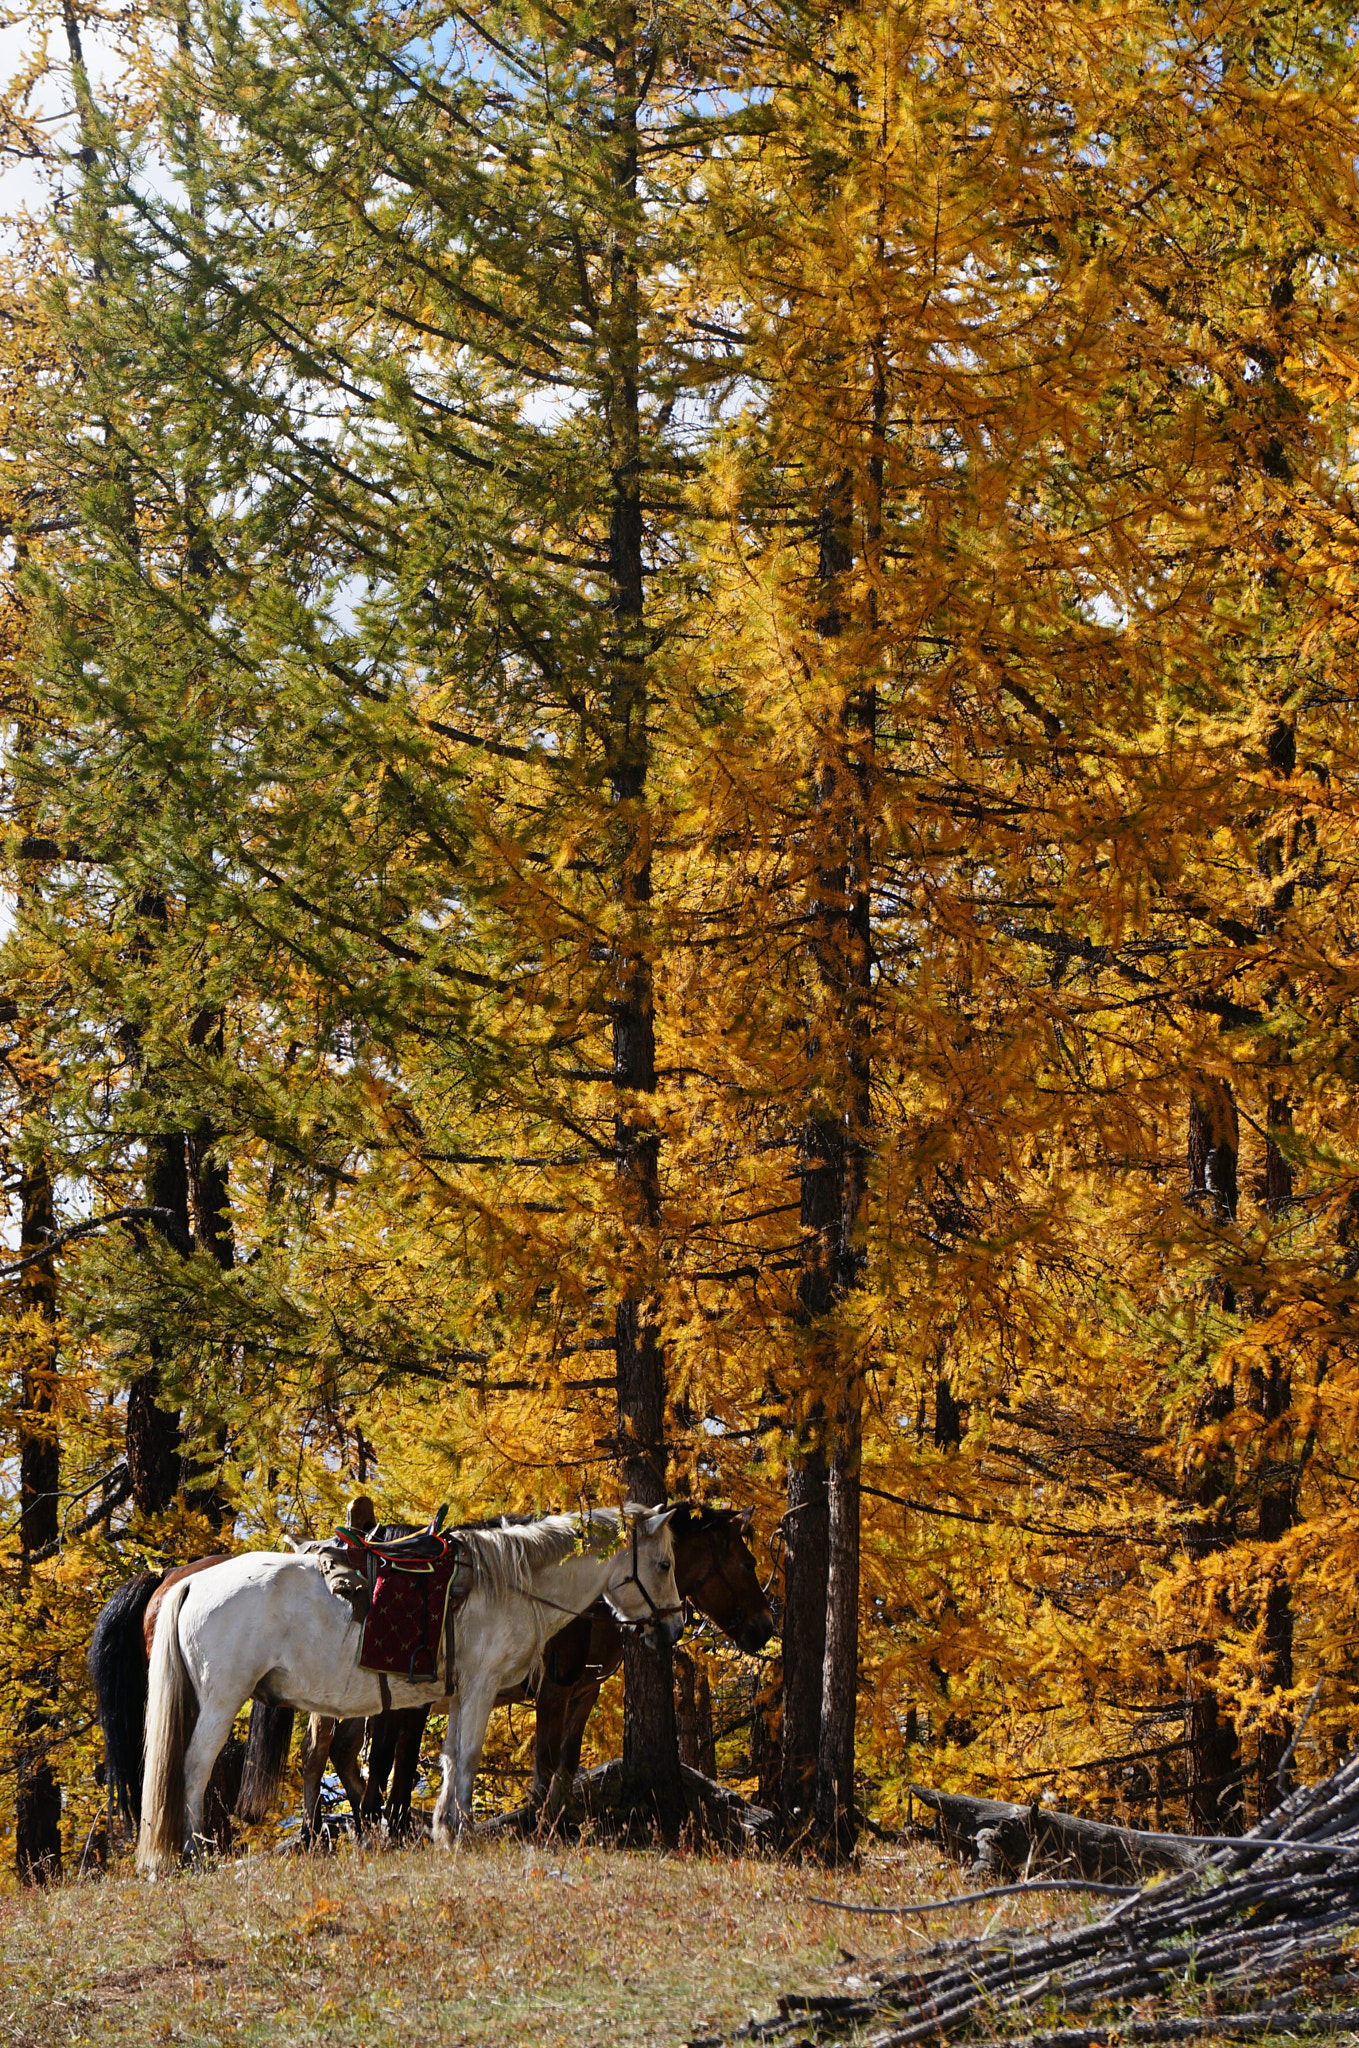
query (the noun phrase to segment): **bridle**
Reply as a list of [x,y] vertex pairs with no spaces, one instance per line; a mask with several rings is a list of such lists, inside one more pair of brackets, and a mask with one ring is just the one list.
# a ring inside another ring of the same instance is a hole
[[677,1602],[664,1607],[658,1606],[641,1580],[639,1569],[639,1518],[634,1517],[631,1532],[631,1569],[628,1575],[619,1582],[618,1589],[635,1584],[649,1612],[650,1619],[631,1620],[622,1616],[616,1616],[622,1624],[640,1633],[650,1626],[652,1621],[661,1621],[677,1615],[684,1616],[685,1610],[684,1603]]

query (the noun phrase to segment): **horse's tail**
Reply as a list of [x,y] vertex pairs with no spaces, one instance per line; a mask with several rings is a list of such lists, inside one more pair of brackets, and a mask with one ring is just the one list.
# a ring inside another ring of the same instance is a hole
[[242,1780],[235,1807],[236,1815],[249,1822],[264,1821],[277,1798],[289,1757],[295,1716],[293,1707],[283,1705],[271,1705],[257,1699],[252,1705]]
[[103,1731],[108,1793],[130,1828],[140,1822],[144,1736],[147,1692],[147,1661],[143,1634],[146,1609],[164,1574],[142,1573],[117,1590],[98,1615],[87,1654],[87,1665],[95,1691],[97,1717]]
[[150,1875],[177,1864],[183,1852],[186,1823],[185,1800],[185,1765],[187,1748],[198,1717],[198,1698],[179,1643],[179,1613],[194,1584],[190,1577],[175,1585],[166,1598],[157,1621],[149,1668],[143,1807],[137,1854],[138,1869]]

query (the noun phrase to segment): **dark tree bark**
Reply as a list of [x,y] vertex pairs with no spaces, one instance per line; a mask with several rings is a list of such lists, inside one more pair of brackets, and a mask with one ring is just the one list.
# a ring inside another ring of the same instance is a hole
[[[26,1324],[19,1447],[20,1465],[20,1543],[25,1554],[44,1547],[59,1535],[58,1507],[60,1443],[53,1413],[56,1389],[57,1363],[54,1328],[56,1313],[56,1278],[53,1258],[48,1256],[25,1268],[19,1276],[19,1301]],[[46,1157],[41,1155],[22,1168],[20,1256],[28,1255],[54,1236],[56,1227],[50,1172]]]
[[[196,1130],[186,1136],[186,1161],[189,1209],[195,1241],[207,1251],[222,1272],[234,1269],[234,1236],[231,1219],[229,1169],[216,1150],[221,1134],[211,1118],[204,1115]],[[211,1433],[218,1457],[206,1460],[208,1483],[197,1488],[189,1496],[192,1505],[203,1513],[213,1530],[220,1531],[230,1517],[230,1505],[210,1476],[226,1449],[228,1433],[225,1424],[219,1424]],[[190,1047],[205,1047],[219,1058],[225,1049],[224,1013],[219,1009],[204,1009],[195,1018],[189,1033]],[[360,1462],[362,1468],[362,1436],[359,1432]]]
[[[816,865],[811,901],[809,1064],[818,1105],[803,1127],[800,1176],[804,1258],[798,1289],[797,1320],[807,1334],[806,1360],[812,1393],[803,1454],[789,1465],[786,1537],[780,1816],[786,1838],[813,1833],[821,1846],[836,1849],[853,1841],[853,1755],[857,1693],[861,1376],[842,1356],[835,1310],[858,1277],[856,1230],[864,1197],[864,1139],[868,1122],[868,1016],[860,997],[867,991],[871,910],[864,798],[869,749],[850,738],[856,720],[863,740],[868,694],[824,731],[815,777],[811,833]],[[823,501],[819,569],[822,594],[818,634],[828,642],[843,632],[842,579],[852,565],[852,482],[842,474]],[[832,1415],[825,1417],[824,1395],[834,1398]]]
[[958,1448],[962,1441],[963,1412],[953,1393],[949,1378],[941,1377],[936,1384],[936,1409],[933,1440],[936,1447],[942,1449]]
[[[145,1514],[161,1513],[171,1505],[181,1481],[180,1424],[179,1412],[160,1406],[161,1372],[159,1343],[153,1340],[150,1346],[153,1363],[149,1371],[134,1378],[129,1388],[126,1429],[127,1462],[136,1506]],[[193,1249],[189,1218],[189,1187],[184,1133],[172,1132],[147,1139],[146,1201],[156,1212],[151,1226],[184,1257]]]
[[[1294,1627],[1290,1584],[1284,1571],[1276,1566],[1267,1579],[1259,1632],[1259,1680],[1265,1693],[1287,1692],[1294,1683],[1293,1653]],[[1277,1543],[1295,1523],[1298,1510],[1298,1468],[1288,1456],[1267,1458],[1261,1476],[1257,1534],[1261,1543]],[[1270,1092],[1264,1182],[1264,1206],[1271,1217],[1283,1216],[1290,1207],[1293,1193],[1293,1172],[1276,1139],[1292,1122],[1288,1101]],[[1267,1814],[1285,1794],[1278,1775],[1294,1732],[1291,1718],[1283,1713],[1262,1728],[1257,1743],[1255,1785],[1258,1814]],[[1280,1422],[1290,1410],[1292,1375],[1285,1361],[1275,1360],[1251,1373],[1250,1402],[1267,1426]]]
[[[234,1269],[234,1239],[231,1222],[229,1168],[215,1153],[221,1132],[207,1116],[187,1138],[186,1155],[189,1206],[195,1239],[207,1250],[222,1271]],[[192,1047],[204,1046],[220,1058],[224,1050],[224,1017],[221,1010],[205,1010],[195,1019],[188,1038]]]
[[710,1685],[706,1669],[684,1651],[676,1651],[674,1657],[680,1759],[682,1763],[710,1778],[716,1777],[716,1756]]
[[[59,1538],[59,1439],[53,1418],[58,1364],[55,1336],[56,1278],[54,1259],[50,1255],[21,1270],[17,1287],[24,1323],[23,1405],[19,1428],[21,1581],[28,1580],[28,1556]],[[24,1675],[31,1690],[20,1709],[20,1739],[16,1746],[15,1873],[24,1885],[46,1884],[60,1877],[62,1868],[61,1793],[50,1759],[58,1672],[55,1664],[39,1666]],[[40,1152],[22,1165],[20,1256],[29,1254],[51,1240],[56,1228],[50,1169],[46,1153]]]
[[1213,1644],[1192,1646],[1186,1657],[1186,1717],[1188,1822],[1191,1833],[1238,1833],[1245,1824],[1238,1739],[1234,1721],[1221,1711],[1210,1678],[1217,1661]]
[[[646,790],[649,761],[639,395],[638,280],[632,248],[638,203],[638,23],[636,7],[626,0],[616,10],[612,73],[615,229],[610,269],[608,435],[611,482],[609,577],[613,623],[610,652],[609,775],[617,826],[616,894],[622,916],[614,963],[613,1073],[617,1096],[615,1154],[625,1216],[634,1247],[631,1273],[615,1312],[616,1375],[621,1476],[631,1499],[657,1506],[666,1501],[666,1365],[648,1310],[660,1213],[659,1140],[637,1100],[656,1091],[654,995],[648,951],[651,893],[651,845]],[[624,1779],[626,1796],[671,1835],[683,1824],[686,1808],[680,1769],[671,1653],[646,1649],[629,1638],[625,1644]]]
[[[1238,1204],[1239,1123],[1231,1088],[1222,1080],[1210,1079],[1194,1090],[1190,1105],[1187,1147],[1190,1199],[1201,1211],[1222,1224],[1235,1220]],[[1223,1282],[1226,1306],[1230,1309],[1234,1301],[1230,1287]]]
[[[830,1327],[845,1244],[843,1130],[835,1099],[834,1054],[826,1036],[840,1025],[844,983],[844,928],[847,870],[836,819],[842,735],[826,730],[815,767],[810,839],[815,864],[810,892],[808,981],[812,991],[807,1048],[814,1091],[831,1082],[830,1096],[804,1122],[800,1150],[800,1216],[804,1257],[797,1288],[796,1324],[806,1333],[806,1375],[811,1391],[803,1416],[793,1418],[795,1441],[787,1475],[782,1656],[783,1697],[779,1777],[779,1818],[785,1841],[807,1835],[815,1824],[830,1575],[830,1441],[824,1396],[837,1380],[834,1332]],[[852,564],[850,478],[841,476],[823,498],[819,550],[821,608],[816,630],[824,641],[838,638],[845,624],[840,609],[840,579]]]
[[63,1797],[50,1762],[49,1748],[52,1717],[50,1708],[40,1701],[31,1701],[23,1711],[24,1735],[16,1754],[16,1802],[15,1869],[20,1882],[29,1887],[58,1881],[62,1871],[61,1817]]
[[827,1610],[815,1803],[816,1834],[823,1848],[839,1854],[853,1849],[857,1831],[853,1790],[857,1704],[862,1382],[856,1377],[843,1392],[838,1412],[828,1488],[828,1563]]
[[[816,1832],[823,1849],[838,1854],[852,1851],[857,1831],[853,1792],[858,1676],[862,1419],[864,1380],[859,1361],[841,1359],[828,1488],[828,1562],[827,1617],[815,1807]],[[867,1160],[871,1122],[872,813],[877,694],[868,688],[852,698],[846,723],[846,773],[850,800],[844,981],[846,1072],[840,1230],[835,1286],[840,1299],[858,1284],[863,1259],[858,1240],[867,1198]],[[870,468],[867,547],[875,555],[882,479],[880,456],[876,448]],[[874,386],[875,433],[880,437],[885,407],[885,386],[879,373]]]
[[[1220,1709],[1213,1681],[1217,1665],[1216,1645],[1206,1638],[1188,1647],[1185,1662],[1186,1784],[1190,1830],[1197,1832],[1238,1832],[1245,1823],[1238,1736],[1234,1721]],[[1223,1225],[1234,1221],[1237,1212],[1239,1125],[1231,1090],[1224,1081],[1210,1080],[1197,1088],[1191,1100],[1188,1133],[1189,1200],[1211,1220]],[[1230,1485],[1230,1474],[1216,1458],[1208,1458],[1189,1492],[1209,1516],[1190,1542],[1191,1555],[1204,1556],[1232,1541],[1232,1531],[1223,1523],[1218,1504]],[[1226,1418],[1236,1404],[1231,1383],[1214,1383],[1200,1400],[1195,1419],[1201,1427]],[[1222,1306],[1230,1312],[1236,1306],[1232,1285],[1222,1279],[1214,1285]]]
[[[1284,1692],[1292,1688],[1294,1627],[1290,1584],[1283,1570],[1275,1566],[1267,1578],[1259,1631],[1259,1680],[1265,1693]],[[1285,1149],[1293,1108],[1286,1092],[1271,1086],[1267,1107],[1263,1207],[1270,1220],[1285,1217],[1294,1202],[1293,1171]],[[1261,1473],[1257,1534],[1261,1543],[1277,1543],[1295,1523],[1298,1510],[1298,1468],[1289,1456],[1268,1456]],[[1258,1813],[1263,1816],[1278,1803],[1287,1789],[1279,1777],[1294,1732],[1291,1717],[1281,1713],[1262,1727],[1257,1744],[1255,1787]],[[1286,1362],[1277,1358],[1252,1372],[1250,1402],[1267,1426],[1281,1422],[1291,1406],[1291,1373]],[[1277,836],[1263,842],[1260,857],[1261,874],[1279,880],[1265,919],[1271,927],[1291,906],[1295,885],[1283,873],[1296,849]],[[1291,725],[1280,719],[1271,729],[1267,742],[1270,766],[1276,775],[1287,780],[1296,768],[1296,737]]]
[[783,1681],[777,1809],[786,1840],[805,1834],[813,1818],[825,1648],[829,1554],[828,1462],[824,1448],[815,1443],[789,1465],[784,1531],[784,1606],[781,1657]]
[[764,1668],[764,1677],[752,1680],[751,1702],[750,1771],[757,1781],[756,1804],[777,1815],[781,1810],[781,1728],[783,1691],[781,1661],[775,1660]]

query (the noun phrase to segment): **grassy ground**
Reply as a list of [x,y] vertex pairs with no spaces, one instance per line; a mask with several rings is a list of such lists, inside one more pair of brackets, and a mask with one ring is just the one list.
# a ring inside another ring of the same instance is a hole
[[[346,1847],[322,1857],[253,1854],[150,1886],[122,1867],[104,1880],[70,1881],[48,1893],[0,1897],[0,2039],[12,2048],[50,2048],[72,2042],[270,2043],[270,2048],[411,2048],[411,2044],[676,2044],[771,2008],[780,1990],[844,1987],[856,1964],[899,1952],[914,1939],[896,1922],[858,1919],[810,1903],[812,1893],[881,1904],[966,1889],[966,1875],[925,1848],[870,1850],[858,1871],[831,1874],[757,1858],[729,1859],[487,1840],[444,1852]],[[928,1922],[931,1938],[982,1929],[989,1909],[969,1908]],[[1005,1911],[1007,1920],[1036,1911],[1027,1900]]]

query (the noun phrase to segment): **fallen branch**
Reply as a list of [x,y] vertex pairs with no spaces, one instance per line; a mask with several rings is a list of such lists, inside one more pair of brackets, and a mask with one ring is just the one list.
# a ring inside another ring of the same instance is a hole
[[1320,2012],[1299,2014],[1288,2008],[1272,2008],[1261,2013],[1179,2017],[1175,2016],[1129,2021],[1113,2027],[1106,2023],[1086,2029],[1062,2029],[1040,2032],[1021,2037],[970,2042],[964,2048],[1095,2048],[1095,2044],[1135,2043],[1190,2039],[1203,2034],[1237,2039],[1255,2038],[1275,2030],[1283,2034],[1328,2034],[1349,2032],[1359,2028],[1359,2008],[1345,2008],[1329,2013]]
[[1124,1897],[1136,1895],[1138,1888],[1078,1879],[1033,1880],[927,1901],[897,1906],[881,1906],[834,1900],[810,1895],[808,1903],[861,1915],[888,1917],[927,1914],[994,1899],[1038,1892],[1069,1892],[1106,1894]]

